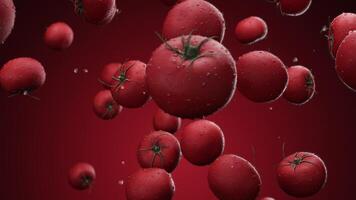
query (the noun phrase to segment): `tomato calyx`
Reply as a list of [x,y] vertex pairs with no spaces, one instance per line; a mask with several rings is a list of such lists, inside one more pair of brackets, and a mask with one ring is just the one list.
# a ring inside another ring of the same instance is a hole
[[164,161],[164,157],[162,153],[162,150],[166,148],[168,148],[168,146],[162,145],[160,142],[160,141],[159,137],[162,136],[162,135],[158,136],[157,136],[156,140],[153,141],[151,147],[144,149],[139,149],[139,151],[152,151],[154,155],[151,161],[151,167],[155,167],[154,166],[157,156],[160,158],[160,165],[158,166],[163,166]]
[[300,157],[299,153],[296,153],[294,156],[293,160],[291,161],[287,161],[288,164],[287,165],[292,167],[294,171],[295,171],[298,166],[304,163],[308,163],[309,164],[314,165],[313,163],[306,160],[305,159],[313,156],[309,156],[304,154],[301,156]]
[[81,176],[81,183],[80,181],[81,187],[86,188],[90,186],[93,181],[93,177],[89,175],[83,175],[85,176]]
[[24,90],[20,90],[13,93],[8,96],[9,98],[20,95],[27,96],[35,100],[39,100],[38,101],[41,99],[37,97],[30,94],[31,93],[31,89],[22,89]]
[[74,0],[74,3],[75,11],[78,15],[82,15],[84,12],[84,8],[82,0]]
[[313,78],[309,73],[305,78],[305,81],[306,87],[308,91],[308,92],[312,92],[314,88],[314,83],[315,85]]
[[201,51],[202,46],[209,41],[215,37],[209,37],[200,42],[198,45],[193,45],[191,42],[192,34],[191,32],[186,39],[185,36],[181,36],[181,39],[183,48],[181,49],[176,48],[170,45],[167,40],[163,38],[160,34],[156,32],[156,34],[159,38],[165,45],[167,49],[173,52],[178,55],[185,61],[190,60],[192,65],[197,59],[211,55],[212,54],[205,53],[207,54],[202,54]]

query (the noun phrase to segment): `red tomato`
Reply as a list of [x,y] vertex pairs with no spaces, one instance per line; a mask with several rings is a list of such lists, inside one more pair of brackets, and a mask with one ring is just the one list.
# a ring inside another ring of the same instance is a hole
[[253,51],[243,55],[239,57],[237,63],[238,89],[242,94],[252,101],[261,103],[274,101],[280,97],[284,91],[287,85],[288,80],[288,76],[286,68],[283,63],[279,58],[272,54],[268,52],[264,51]]
[[356,46],[356,31],[353,31],[349,33],[340,45],[338,51],[336,55],[336,70],[339,77],[345,85],[351,89],[351,90],[356,91],[356,62],[355,58]]
[[225,22],[222,13],[214,6],[210,3],[206,1],[200,0],[188,0],[178,4],[173,7],[169,12],[165,19],[162,32],[165,38],[170,39],[180,36],[191,34],[204,36],[209,37],[213,37],[217,40],[221,42],[223,40],[225,32]]
[[91,165],[87,163],[77,163],[70,169],[68,177],[69,181],[69,184],[74,188],[78,190],[84,190],[90,188],[93,184],[94,181],[96,177],[94,167]]
[[63,22],[57,22],[52,24],[47,28],[47,29],[44,35],[44,40],[47,46],[51,47],[49,48],[60,50],[65,49],[71,46],[72,42],[73,42],[74,34],[70,26],[67,24]]
[[0,84],[3,89],[8,92],[12,94],[22,94],[26,95],[42,86],[45,83],[46,75],[44,68],[41,63],[34,59],[25,57],[20,57],[9,61],[1,68],[0,73]]
[[268,32],[268,28],[266,23],[262,18],[254,16],[243,19],[236,26],[235,31],[235,35],[238,40],[242,43],[247,44],[252,44],[264,39],[266,36]]
[[341,43],[344,39],[349,33],[351,31],[356,30],[356,14],[352,13],[343,13],[333,19],[332,23],[330,24],[329,31],[329,48],[331,53],[334,58]]
[[184,118],[196,118],[209,115],[217,111],[229,103],[235,91],[236,83],[236,68],[235,63],[230,53],[223,45],[216,41],[202,36],[184,36],[172,39],[158,47],[153,53],[146,70],[146,82],[151,96],[160,108],[169,114]]
[[215,195],[218,199],[227,200],[252,200],[256,199],[260,190],[261,182],[260,176],[255,168],[246,160],[242,158],[235,155],[230,154],[221,156],[209,167],[208,174],[208,181],[210,188]]
[[98,79],[101,84],[106,88],[112,88],[115,84],[117,81],[112,78],[116,76],[114,75],[120,70],[121,64],[122,63],[110,63],[106,65],[105,65],[100,75],[99,79]]
[[1,0],[0,7],[0,41],[2,45],[8,37],[12,31],[13,27],[14,27],[16,10],[13,0]]
[[283,95],[283,97],[289,101],[289,102],[300,105],[304,104],[310,100],[313,96],[315,92],[315,84],[314,77],[309,69],[306,68],[302,66],[293,66],[289,68],[288,69],[288,73],[289,79],[287,87]]
[[177,139],[171,134],[167,132],[161,131],[155,131],[144,137],[139,146],[137,150],[137,157],[138,161],[142,168],[160,168],[164,169],[168,172],[172,172],[177,166],[180,160],[181,156],[181,150],[180,145]]
[[282,14],[290,16],[299,16],[305,13],[309,8],[312,2],[312,0],[278,0],[278,3]]
[[111,92],[112,90],[112,95],[114,99],[118,104],[128,108],[136,108],[141,107],[148,101],[149,97],[147,90],[145,79],[146,64],[136,60],[134,61],[129,61],[120,66],[118,71],[114,75],[113,79],[115,80],[115,84],[112,87]]
[[181,119],[178,117],[176,117],[164,112],[163,110],[159,109],[158,109],[154,116],[153,121],[153,126],[155,130],[160,130],[168,132],[173,134],[174,133],[180,128],[181,123]]
[[118,11],[115,0],[74,0],[75,12],[79,15],[84,17],[87,22],[100,25],[107,24],[111,22],[115,15]]
[[136,172],[129,177],[128,178],[126,186],[126,196],[127,200],[171,200],[174,194],[175,188],[173,180],[170,174],[169,174],[164,170],[157,168],[150,168],[146,169],[141,169]]
[[99,92],[98,92],[95,97],[94,100],[94,104],[93,109],[96,115],[100,118],[105,120],[112,119],[117,116],[117,114],[121,112],[122,110],[122,106],[118,105],[114,100],[112,97],[111,92],[110,90],[103,90]]
[[314,195],[322,189],[326,183],[327,177],[327,171],[324,163],[319,157],[314,154],[306,152],[297,152],[283,159],[279,164],[277,168],[277,179],[280,186],[283,191],[292,196],[297,197],[308,197]]
[[181,134],[181,145],[183,156],[190,162],[195,165],[202,166],[210,164],[218,157],[223,153],[224,147],[224,136],[223,132],[220,127],[213,122],[206,120],[199,120],[192,122],[182,129]]

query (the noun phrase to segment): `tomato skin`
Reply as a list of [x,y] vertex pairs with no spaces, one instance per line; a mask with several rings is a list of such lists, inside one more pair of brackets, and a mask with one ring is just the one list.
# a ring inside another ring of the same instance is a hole
[[243,95],[252,101],[259,103],[271,102],[277,99],[281,96],[285,89],[287,85],[288,81],[288,76],[286,68],[281,60],[276,56],[268,52],[264,51],[253,51],[243,55],[239,57],[237,63],[238,89]]
[[97,93],[94,99],[94,103],[93,108],[95,114],[100,118],[106,120],[112,119],[116,117],[118,113],[120,113],[122,110],[122,106],[118,105],[114,100],[112,97],[111,92],[110,90],[102,90]]
[[118,71],[113,75],[119,80],[121,72],[126,72],[124,76],[126,78],[123,81],[117,80],[111,90],[112,91],[112,95],[115,101],[120,105],[127,108],[138,108],[143,106],[149,99],[149,95],[147,89],[145,78],[146,68],[146,64],[142,62],[137,60],[132,60],[134,61],[129,61],[120,66]]
[[[168,13],[166,17],[164,22],[162,31],[163,35],[166,39],[170,39],[189,34],[199,35],[207,37],[215,37],[216,40],[222,42],[225,32],[225,22],[222,14],[215,6],[210,3],[206,1],[200,0],[188,0],[175,5]],[[189,10],[189,12],[186,11]]]
[[16,11],[15,4],[14,6],[13,0],[1,0],[0,7],[0,43],[3,44],[11,33],[14,26],[15,21]]
[[78,15],[82,15],[85,19],[88,22],[94,24],[100,25],[104,25],[110,23],[114,17],[117,12],[116,4],[115,0],[74,0],[75,10]]
[[122,64],[120,63],[109,63],[103,67],[102,71],[99,77],[99,81],[103,86],[103,87],[108,89],[113,87],[116,82],[117,81],[113,79],[113,77],[119,70]]
[[315,92],[315,83],[314,78],[310,70],[303,66],[293,66],[289,68],[288,69],[288,73],[289,79],[287,87],[284,93],[283,92],[283,97],[293,104],[300,105],[304,104],[310,100],[313,96]]
[[45,44],[49,47],[56,50],[62,50],[67,48],[70,47],[73,41],[74,35],[72,28],[67,24],[63,22],[57,22],[50,25],[45,32],[44,37]]
[[153,124],[154,130],[160,130],[168,132],[173,134],[180,128],[181,124],[181,119],[178,117],[176,117],[164,112],[163,110],[159,109],[158,109],[155,114],[153,120]]
[[312,0],[279,0],[279,6],[282,13],[282,14],[290,16],[299,16],[305,13],[309,8],[311,6]]
[[[210,40],[201,47],[200,55],[209,54],[192,62],[191,60],[184,60],[182,57],[171,51],[163,44],[154,51],[146,69],[146,81],[150,95],[159,107],[167,113],[183,118],[198,118],[212,114],[225,106],[229,103],[235,91],[236,83],[236,68],[234,60],[228,50],[218,42],[214,40]],[[167,43],[173,47],[181,50],[184,47],[180,37],[169,40]],[[198,45],[207,38],[193,35],[190,42],[194,45]],[[183,37],[187,39],[188,35]]]
[[218,157],[223,153],[224,147],[225,142],[224,135],[220,127],[213,122],[206,120],[197,120],[185,126],[181,132],[181,145],[183,156],[191,163],[195,165],[201,166],[208,165],[215,161],[217,157]]
[[352,13],[343,13],[333,19],[332,23],[330,24],[329,31],[329,48],[332,56],[335,57],[337,53],[339,47],[342,42],[349,33],[351,31],[352,31],[356,30],[356,14]]
[[238,22],[235,28],[235,35],[236,37],[241,43],[246,44],[252,44],[264,39],[266,36],[268,32],[268,28],[266,23],[262,18],[254,16],[253,16],[246,18]]
[[353,91],[356,91],[356,62],[355,58],[356,44],[356,31],[352,31],[345,38],[341,44],[336,55],[336,71],[339,77],[345,85]]
[[[143,138],[137,150],[137,158],[139,163],[142,168],[160,168],[164,169],[169,173],[173,171],[177,166],[180,160],[181,156],[181,150],[180,145],[177,139],[171,134],[167,132],[163,131],[155,131],[147,135]],[[159,147],[159,153],[155,153],[154,148]]]
[[69,171],[68,177],[69,183],[74,189],[80,190],[84,190],[90,188],[95,180],[96,176],[95,171],[93,166],[87,163],[78,163],[74,165]]
[[[325,185],[327,180],[327,170],[323,161],[316,155],[312,153],[304,152],[298,152],[288,156],[282,160],[279,164],[277,168],[277,179],[280,186],[283,191],[292,196],[301,198],[302,197],[308,197],[313,195],[320,191]],[[291,163],[297,158],[302,158],[303,156],[305,157],[300,164],[295,165],[295,169]]]
[[274,198],[270,197],[265,197],[260,200],[276,200]]
[[156,168],[150,168],[146,169],[141,169],[136,172],[129,177],[128,178],[126,186],[126,196],[127,200],[170,200],[173,198],[175,187],[173,180],[170,174],[168,174],[165,170]]
[[1,68],[0,73],[0,84],[3,89],[7,92],[14,94],[27,91],[30,92],[39,88],[45,83],[46,75],[44,68],[41,63],[36,60],[32,58],[24,57],[19,57],[21,58],[16,58],[9,61]]
[[210,165],[208,172],[208,180],[209,186],[212,191],[218,199],[229,200],[251,200],[256,199],[260,190],[261,182],[260,176],[255,168],[246,160],[240,157],[230,154],[221,156]]

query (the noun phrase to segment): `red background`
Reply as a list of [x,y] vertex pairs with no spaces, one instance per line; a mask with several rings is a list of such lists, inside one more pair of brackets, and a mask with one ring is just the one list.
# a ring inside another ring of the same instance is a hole
[[[101,88],[96,79],[103,65],[109,62],[137,59],[147,62],[151,53],[160,43],[153,32],[161,30],[161,25],[169,8],[165,6],[158,0],[120,0],[117,5],[122,12],[107,26],[96,26],[88,24],[74,14],[70,0],[39,0],[33,1],[15,0],[17,11],[16,23],[13,32],[4,45],[0,46],[0,65],[11,59],[22,56],[34,57],[43,63],[47,72],[47,83],[35,95],[41,98],[40,102],[24,97],[7,98],[7,94],[0,92],[0,175],[1,179],[0,198],[12,200],[82,200],[113,200],[124,199],[124,186],[117,184],[119,180],[124,179],[131,173],[138,169],[135,154],[136,147],[143,135],[149,133],[152,129],[151,119],[156,107],[152,101],[141,109],[125,110],[113,121],[102,121],[92,113],[92,98]],[[356,11],[356,1],[350,0],[314,1],[309,11],[301,17],[283,17],[275,6],[263,0],[211,0],[223,12],[227,23],[227,30],[224,45],[228,47],[235,58],[244,53],[253,50],[269,50],[280,57],[287,65],[291,65],[294,57],[299,57],[299,63],[312,69],[316,79],[317,92],[312,101],[301,107],[288,104],[285,100],[281,99],[272,104],[256,104],[249,101],[238,92],[227,108],[207,118],[220,125],[225,133],[226,141],[225,153],[234,153],[251,161],[261,174],[263,183],[261,195],[286,200],[295,199],[286,195],[279,189],[275,177],[275,167],[281,158],[281,143],[285,141],[287,154],[297,151],[306,151],[315,152],[323,158],[328,168],[329,178],[326,187],[318,194],[308,199],[320,200],[353,199],[356,162],[354,158],[355,122],[356,107],[354,105],[356,94],[345,87],[338,79],[334,69],[334,61],[329,55],[325,38],[319,33],[323,25],[328,24],[328,17],[332,18],[343,12]],[[215,199],[207,184],[207,167],[195,167],[183,159],[173,175],[176,186],[175,200],[185,200],[198,199],[211,200]],[[251,46],[244,46],[238,43],[233,36],[233,28],[237,21],[254,14],[265,19],[269,27],[268,39]],[[62,52],[52,51],[43,44],[42,37],[44,30],[49,24],[58,20],[67,22],[74,28],[75,40],[72,47]],[[91,191],[77,192],[67,184],[67,173],[72,164],[83,160],[94,165],[97,173],[97,181]],[[79,74],[73,73],[74,68],[80,68]],[[88,69],[89,73],[83,73],[81,69]],[[253,157],[252,145],[257,153]]]

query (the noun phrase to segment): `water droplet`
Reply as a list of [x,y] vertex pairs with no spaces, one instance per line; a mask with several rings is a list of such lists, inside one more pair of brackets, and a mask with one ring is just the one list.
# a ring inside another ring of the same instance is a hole
[[120,185],[124,185],[124,180],[119,180],[118,183]]
[[296,63],[300,60],[296,57],[293,58],[293,63]]
[[81,70],[85,73],[88,73],[88,69],[85,68]]
[[121,86],[120,89],[122,89],[122,90],[126,88],[123,86]]
[[143,91],[142,94],[145,95],[146,95],[146,91]]
[[166,96],[169,97],[172,95],[169,93],[167,93]]
[[208,77],[212,74],[209,72],[207,72],[206,75]]
[[203,82],[202,85],[202,87],[205,87],[207,85],[206,82]]
[[125,165],[125,161],[123,159],[121,162],[122,165]]
[[76,74],[78,73],[79,69],[78,68],[74,68],[73,72]]
[[273,107],[269,107],[269,110],[272,111],[273,109]]

